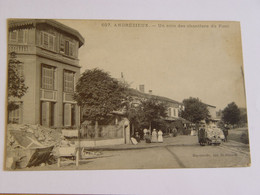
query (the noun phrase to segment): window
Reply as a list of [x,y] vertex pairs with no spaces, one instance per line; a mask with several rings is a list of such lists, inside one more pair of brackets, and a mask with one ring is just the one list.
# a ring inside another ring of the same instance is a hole
[[55,88],[55,67],[49,66],[47,65],[43,65],[42,68],[42,81],[41,86],[43,89],[47,89],[54,90]]
[[54,126],[55,122],[55,104],[54,102],[42,101],[41,104],[41,109],[40,107],[41,111],[41,117],[40,115],[41,122],[40,120],[41,125],[49,127],[52,126]]
[[74,72],[66,70],[64,70],[64,92],[74,92],[74,79],[75,75],[74,77],[75,73]]
[[68,104],[66,102],[63,106],[63,125],[66,126],[75,126],[76,124],[76,108],[75,104]]
[[21,44],[27,43],[27,36],[28,30],[24,29],[26,30],[17,30],[10,32],[10,42],[17,43],[23,43]]
[[168,108],[168,116],[171,117],[171,108]]
[[9,110],[8,122],[10,123],[17,124],[23,122],[21,121],[22,117],[22,103],[17,103],[18,107],[19,106],[17,109],[10,111]]
[[43,46],[45,48],[53,51],[54,49],[55,40],[55,36],[51,34],[45,32],[41,32],[41,46]]
[[65,41],[65,54],[68,55],[69,55],[69,41]]
[[60,47],[60,52],[65,54],[66,55],[74,57],[75,55],[75,51],[74,47],[75,49],[75,44],[70,41],[62,39],[61,38]]
[[10,33],[10,41],[12,42],[16,42],[17,40],[17,32],[15,31],[11,32]]
[[60,41],[60,52],[63,53],[65,52],[65,44],[64,39],[61,38]]
[[179,110],[178,109],[174,109],[176,110],[176,117],[179,117]]
[[74,56],[74,44],[70,42],[69,45],[69,56]]
[[22,31],[18,31],[18,43],[23,43],[24,37],[24,32]]

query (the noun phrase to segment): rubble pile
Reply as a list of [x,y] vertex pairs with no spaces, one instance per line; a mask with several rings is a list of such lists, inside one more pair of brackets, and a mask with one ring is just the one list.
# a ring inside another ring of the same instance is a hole
[[11,145],[10,146],[14,145],[15,140],[16,141],[21,145],[25,145],[26,149],[28,146],[25,140],[20,140],[25,136],[26,136],[34,142],[34,145],[29,146],[31,147],[36,146],[58,146],[61,140],[61,130],[57,129],[51,129],[40,125],[22,124],[21,125],[15,124],[8,124],[8,136],[7,145]]
[[102,154],[102,152],[94,151],[88,151],[83,149],[81,152],[81,157],[84,158],[97,158],[101,156]]
[[21,124],[8,124],[7,129],[7,140],[6,145],[7,149],[6,158],[7,156],[6,163],[6,169],[13,169],[29,167],[42,165],[49,161],[51,156],[54,155],[55,157],[55,150],[61,143],[61,130],[57,129],[52,129],[44,127],[39,125]]

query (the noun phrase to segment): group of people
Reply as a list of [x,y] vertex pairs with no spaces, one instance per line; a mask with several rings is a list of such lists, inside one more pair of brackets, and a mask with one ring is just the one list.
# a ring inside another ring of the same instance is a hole
[[146,143],[152,143],[150,142],[155,143],[157,142],[162,143],[163,141],[163,136],[162,138],[163,132],[161,130],[157,131],[156,129],[153,129],[152,134],[150,130],[146,129],[143,130],[144,136],[144,140],[145,138]]
[[152,134],[150,129],[144,129],[143,132],[143,136],[141,139],[141,137],[138,131],[137,130],[131,138],[132,143],[135,145],[140,142],[142,138],[143,138],[143,141],[144,139],[146,143],[163,143],[163,133],[161,130],[157,131],[156,129],[153,129]]

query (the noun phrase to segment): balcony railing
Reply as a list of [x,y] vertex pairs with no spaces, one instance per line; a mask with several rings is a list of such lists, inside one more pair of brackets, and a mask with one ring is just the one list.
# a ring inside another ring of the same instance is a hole
[[73,93],[63,92],[63,102],[68,103],[76,103],[76,102],[73,97]]
[[53,101],[57,101],[57,91],[55,91],[42,89],[41,88],[40,93],[41,100]]
[[10,52],[25,53],[32,52],[33,50],[33,46],[23,45],[19,45],[9,44],[8,47],[8,51]]

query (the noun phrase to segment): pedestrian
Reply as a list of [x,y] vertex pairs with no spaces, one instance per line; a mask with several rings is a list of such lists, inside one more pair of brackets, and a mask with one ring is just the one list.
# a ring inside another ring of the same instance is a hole
[[198,140],[200,145],[203,146],[206,144],[206,134],[205,125],[203,125],[203,126],[199,128],[198,135]]
[[136,131],[134,137],[138,143],[139,143],[141,139],[138,131]]
[[225,142],[227,142],[228,130],[229,129],[227,125],[225,124],[223,132],[225,137]]
[[151,129],[148,129],[147,132],[147,133],[150,137],[151,133]]
[[144,136],[145,142],[147,143],[151,143],[151,137],[148,130],[146,128],[147,131]]
[[145,140],[146,135],[148,132],[149,131],[145,128],[143,131],[143,137]]
[[173,137],[176,137],[177,135],[177,131],[176,127],[174,127],[173,132]]
[[151,142],[152,142],[156,143],[158,140],[157,136],[157,132],[156,129],[153,129]]
[[159,143],[163,143],[163,136],[162,138],[163,132],[160,130],[159,129],[158,136],[158,141]]

